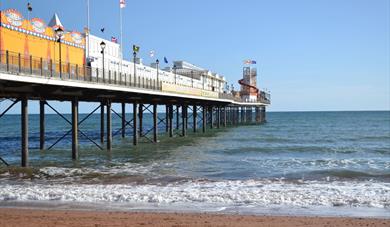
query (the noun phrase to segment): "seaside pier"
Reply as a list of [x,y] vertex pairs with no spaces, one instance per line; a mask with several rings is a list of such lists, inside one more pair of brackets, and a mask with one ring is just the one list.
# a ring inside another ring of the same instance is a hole
[[[260,124],[266,121],[266,106],[270,104],[270,95],[256,87],[256,70],[249,67],[244,67],[244,78],[240,81],[241,91],[228,90],[225,78],[221,76],[183,61],[176,61],[172,68],[160,69],[158,60],[150,66],[143,65],[142,60],[137,57],[137,51],[135,47],[132,61],[121,61],[120,66],[118,57],[119,45],[115,43],[86,33],[66,32],[57,16],[46,26],[42,20],[23,20],[23,24],[13,20],[23,17],[15,10],[8,10],[1,14],[0,47],[0,99],[9,101],[10,105],[0,113],[0,120],[16,103],[21,103],[21,166],[25,167],[29,165],[28,157],[29,153],[29,100],[39,101],[39,150],[50,150],[61,140],[71,134],[71,159],[79,159],[79,139],[82,138],[94,144],[98,149],[112,151],[113,136],[126,137],[126,131],[131,132],[133,145],[137,146],[142,139],[151,143],[158,143],[160,134],[178,138],[187,136],[188,129],[200,134],[212,129],[245,124]],[[52,144],[46,144],[45,135],[46,118],[44,112],[50,108],[69,125],[69,129]],[[100,112],[100,128],[95,129],[100,132],[99,142],[89,136],[78,127],[91,116]],[[68,102],[71,113],[70,120],[52,106],[49,101],[59,101]],[[79,107],[84,102],[100,103],[93,111],[80,120]],[[121,128],[115,131],[112,126],[113,114],[121,119]],[[144,117],[146,113],[152,114],[152,128],[145,128]],[[116,111],[111,106],[116,103],[121,104],[121,112]],[[165,126],[163,132],[159,132],[159,126]],[[110,48],[111,57],[106,51]],[[164,115],[158,113],[162,108]],[[129,120],[127,113],[132,113]]]

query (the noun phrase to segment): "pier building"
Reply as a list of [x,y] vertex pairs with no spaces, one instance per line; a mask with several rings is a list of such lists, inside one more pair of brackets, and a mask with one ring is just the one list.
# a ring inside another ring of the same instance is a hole
[[[266,106],[270,104],[270,95],[256,87],[256,76],[251,69],[249,75],[244,68],[244,78],[238,82],[242,85],[241,91],[228,90],[225,77],[185,61],[174,61],[172,67],[161,69],[158,61],[148,66],[134,53],[134,58],[129,60],[121,58],[119,44],[85,33],[69,30],[61,22],[56,14],[49,24],[38,18],[27,20],[16,9],[1,11],[0,32],[0,99],[10,99],[12,104],[0,113],[0,119],[17,103],[21,102],[21,166],[28,166],[29,143],[28,110],[29,100],[40,100],[40,117],[39,134],[41,150],[50,150],[61,140],[70,135],[72,143],[71,156],[74,160],[79,158],[79,138],[89,141],[99,149],[111,151],[113,137],[118,136],[123,138],[130,135],[135,147],[140,141],[158,143],[160,134],[178,138],[187,136],[189,127],[195,133],[205,132],[210,129],[247,124],[259,124],[265,121]],[[45,111],[48,107],[63,118],[69,126],[69,130],[53,144],[46,144],[45,135]],[[96,112],[100,112],[100,138],[93,138],[79,128],[81,124]],[[70,102],[71,119],[66,118],[49,103],[53,100]],[[78,109],[82,102],[98,103],[97,107],[83,119],[79,119]],[[153,115],[153,126],[147,130],[143,122],[146,111]],[[122,123],[119,129],[112,129],[112,114],[119,117]],[[112,107],[113,103],[121,103],[121,113],[116,112]],[[158,106],[164,106],[165,118],[158,115]],[[126,112],[130,109],[132,117],[128,120]],[[165,130],[159,133],[159,125],[163,125]]]

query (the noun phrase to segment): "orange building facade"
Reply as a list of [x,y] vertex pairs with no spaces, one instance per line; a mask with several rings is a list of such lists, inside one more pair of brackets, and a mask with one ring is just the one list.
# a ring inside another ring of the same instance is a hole
[[[49,67],[49,61],[52,68],[58,70],[58,65],[60,58],[60,49],[55,32],[56,27],[49,27],[42,19],[36,18],[29,20],[24,19],[21,13],[14,9],[9,9],[1,12],[0,41],[0,47],[1,55],[4,56],[7,51],[9,55],[19,56],[23,59],[20,64],[25,65],[28,58],[29,59],[34,59],[34,61],[45,62],[45,66],[40,65],[39,67]],[[82,68],[85,63],[85,35],[75,31],[67,31],[64,28],[64,34],[61,40],[61,60],[64,70],[71,67],[66,65],[76,65]],[[5,62],[4,57],[2,57],[1,62]]]

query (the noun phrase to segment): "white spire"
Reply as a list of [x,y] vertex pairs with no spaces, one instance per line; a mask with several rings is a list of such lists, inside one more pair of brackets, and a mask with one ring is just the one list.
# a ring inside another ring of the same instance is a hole
[[50,27],[59,27],[63,28],[63,26],[57,14],[55,13],[52,18],[48,25]]

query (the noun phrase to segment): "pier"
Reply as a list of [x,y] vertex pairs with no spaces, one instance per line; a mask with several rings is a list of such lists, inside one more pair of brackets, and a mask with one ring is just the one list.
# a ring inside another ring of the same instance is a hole
[[[1,14],[0,39],[0,100],[10,100],[10,104],[0,115],[0,120],[16,103],[21,103],[21,167],[29,166],[29,100],[39,101],[39,150],[50,150],[66,137],[71,135],[71,158],[77,160],[79,156],[79,139],[83,138],[101,150],[112,151],[113,137],[119,135],[125,139],[127,130],[132,133],[133,146],[138,146],[141,140],[156,144],[162,134],[179,139],[188,136],[188,130],[192,129],[193,133],[204,133],[208,130],[245,124],[260,124],[266,121],[266,106],[270,104],[270,95],[256,87],[256,70],[249,67],[244,67],[244,78],[240,80],[241,92],[228,89],[227,82],[224,77],[184,61],[174,61],[173,67],[160,69],[159,60],[149,66],[144,65],[138,55],[139,47],[134,46],[133,61],[128,61],[118,58],[120,49],[119,44],[86,33],[82,34],[74,31],[65,31],[57,15],[53,17],[52,21],[46,26],[42,20],[34,19],[34,23],[28,20],[24,20],[21,14],[15,10],[10,9]],[[48,108],[60,116],[70,128],[52,144],[45,144],[45,127],[48,123],[45,118],[45,112]],[[99,142],[89,136],[79,128],[91,115],[100,113],[100,135]],[[67,118],[50,104],[51,101],[68,102],[71,113],[71,120]],[[97,107],[82,119],[79,118],[79,106],[86,102],[98,103]],[[151,128],[144,128],[144,116],[147,112],[152,115],[153,123]],[[121,128],[115,131],[112,127],[113,114],[121,119]],[[121,111],[114,111],[112,104],[121,104]],[[159,108],[165,110],[164,118],[158,112]],[[133,112],[130,120],[125,112]],[[165,126],[163,131],[159,131],[159,126]]]
[[[90,141],[100,149],[111,151],[113,138],[111,122],[113,113],[122,119],[121,137],[125,137],[125,130],[130,129],[133,134],[133,144],[138,146],[139,138],[144,138],[152,143],[157,143],[159,134],[167,132],[170,137],[174,136],[174,129],[182,129],[178,138],[187,136],[188,124],[191,119],[193,132],[200,133],[216,128],[246,124],[259,124],[265,122],[266,99],[258,102],[245,102],[225,93],[220,93],[218,98],[201,97],[162,91],[162,82],[150,81],[146,83],[134,83],[130,75],[124,75],[125,81],[120,81],[109,72],[105,72],[110,76],[105,80],[101,79],[98,75],[102,70],[75,66],[76,69],[84,69],[80,72],[76,70],[60,77],[59,72],[49,70],[32,68],[36,65],[41,65],[42,59],[38,61],[23,58],[20,54],[12,54],[7,51],[1,54],[0,75],[0,95],[2,99],[12,100],[11,104],[0,115],[0,120],[16,103],[21,102],[21,166],[28,167],[28,106],[29,100],[39,100],[40,106],[40,149],[50,149],[63,138],[70,134],[72,139],[71,154],[72,159],[78,159],[79,146],[78,141],[80,136]],[[57,142],[48,147],[45,143],[45,111],[48,107],[59,115],[69,124],[70,128]],[[100,141],[95,141],[90,138],[79,129],[79,125],[98,110],[100,110],[101,123],[100,128],[101,136]],[[96,102],[101,104],[84,119],[78,119],[78,110],[81,102]],[[55,109],[48,101],[68,101],[72,116],[70,121]],[[153,128],[146,130],[143,126],[143,116],[146,111],[153,115]],[[158,106],[165,106],[166,111],[165,118],[158,118]],[[121,103],[122,113],[117,113],[111,107],[113,103]],[[132,119],[125,119],[126,110],[132,110],[133,114]],[[161,123],[166,126],[166,132],[158,132],[158,127]],[[81,74],[84,72],[95,72],[98,74]],[[27,62],[28,66],[19,64],[21,62]],[[197,129],[200,124],[201,129]]]

